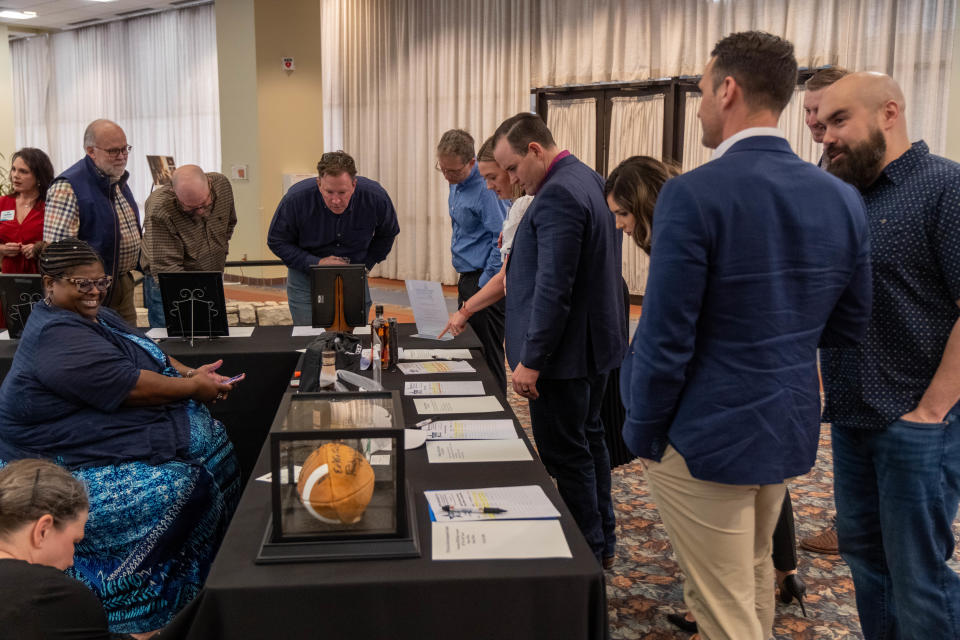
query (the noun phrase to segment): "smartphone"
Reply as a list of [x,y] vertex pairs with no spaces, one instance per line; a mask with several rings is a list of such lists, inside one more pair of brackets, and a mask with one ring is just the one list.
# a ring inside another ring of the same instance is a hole
[[245,374],[246,373],[242,373],[240,374],[232,377],[224,381],[223,384],[232,384],[240,380]]

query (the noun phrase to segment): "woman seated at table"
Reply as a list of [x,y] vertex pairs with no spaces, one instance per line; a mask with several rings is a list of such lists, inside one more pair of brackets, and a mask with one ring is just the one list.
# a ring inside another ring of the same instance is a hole
[[[650,256],[652,238],[653,216],[657,197],[665,182],[680,173],[677,168],[648,156],[634,156],[625,160],[612,171],[606,182],[604,191],[608,205],[616,220],[616,227],[633,239],[637,246]],[[797,560],[793,511],[789,491],[786,491],[781,511],[773,536],[773,559],[780,600],[787,604],[796,598],[805,615],[803,599],[807,589],[797,574]],[[694,632],[698,629],[690,612],[686,614],[668,614],[668,619],[681,629]]]
[[46,246],[38,261],[47,298],[33,307],[10,371],[0,388],[0,463],[25,458],[48,458],[67,468],[89,488],[90,507],[85,540],[78,545],[72,575],[95,591],[103,603],[112,632],[146,633],[162,627],[199,592],[237,501],[239,490],[238,465],[225,431],[202,403],[225,398],[232,387],[216,371],[220,361],[192,370],[165,354],[158,346],[101,304],[111,283],[96,252],[87,243],[71,237]]
[[21,638],[42,638],[46,640],[108,640],[119,636],[111,636],[103,608],[92,590],[62,572],[73,564],[75,544],[83,538],[89,505],[84,486],[65,469],[49,461],[34,459],[14,461],[0,470],[0,628]]

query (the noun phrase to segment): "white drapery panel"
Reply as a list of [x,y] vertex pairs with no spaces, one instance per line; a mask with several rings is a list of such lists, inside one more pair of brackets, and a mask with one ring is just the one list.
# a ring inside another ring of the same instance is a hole
[[[663,136],[664,99],[662,94],[633,97],[612,97],[608,165],[611,171],[621,162],[627,158],[636,155],[645,155],[662,160]],[[639,248],[631,237],[624,235],[622,249],[622,272],[631,294],[644,295],[649,267],[649,257]]]
[[597,101],[594,97],[568,100],[547,100],[547,124],[559,148],[568,150],[586,165],[595,169],[596,161],[596,133]]
[[813,141],[812,135],[805,123],[805,116],[803,108],[805,90],[801,84],[795,89],[793,97],[782,113],[778,125],[785,135],[791,146],[798,156],[807,161],[816,164],[821,156],[822,145]]
[[532,54],[532,87],[605,82],[625,82],[675,76],[700,74],[716,41],[732,32],[761,28],[792,41],[801,68],[837,64],[857,71],[871,70],[887,72],[903,87],[907,103],[906,115],[911,139],[925,139],[934,153],[943,153],[944,146],[956,0],[768,0],[653,0],[641,3],[634,0],[530,0],[536,3],[539,29]]
[[701,94],[688,91],[685,98],[684,131],[681,170],[686,173],[710,160],[713,150],[702,145],[702,127],[697,114],[701,101]]
[[152,179],[145,155],[173,155],[178,165],[197,164],[207,170],[220,170],[219,96],[214,8],[206,5],[12,42],[11,49],[16,95],[16,140],[18,146],[37,146],[47,151],[58,173],[83,157],[83,131],[93,119],[106,118],[116,121],[125,131],[129,143],[134,147],[127,167],[131,174],[130,187],[141,206],[149,193]]
[[374,270],[374,275],[400,279],[417,278],[453,283],[456,279],[450,256],[451,228],[447,206],[448,184],[434,168],[436,145],[444,131],[459,127],[472,133],[478,147],[505,118],[529,108],[529,59],[531,24],[529,3],[506,0],[481,0],[465,3],[442,0],[323,0],[321,29],[324,91],[325,149],[342,148],[355,158],[359,173],[380,182],[390,195],[398,212],[400,232],[389,257]]

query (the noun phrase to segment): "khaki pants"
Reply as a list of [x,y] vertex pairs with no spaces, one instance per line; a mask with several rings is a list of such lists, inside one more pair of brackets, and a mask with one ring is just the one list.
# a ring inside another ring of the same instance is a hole
[[732,485],[699,480],[691,477],[683,457],[669,445],[660,463],[650,462],[646,474],[650,490],[686,578],[684,589],[685,602],[696,619],[702,640],[767,640],[772,634],[774,615],[774,576],[771,556],[772,537],[784,496],[785,485]]
[[137,316],[134,304],[134,280],[133,276],[129,271],[118,276],[117,280],[112,285],[112,296],[109,307],[121,315],[126,322],[132,327],[136,327],[137,323]]

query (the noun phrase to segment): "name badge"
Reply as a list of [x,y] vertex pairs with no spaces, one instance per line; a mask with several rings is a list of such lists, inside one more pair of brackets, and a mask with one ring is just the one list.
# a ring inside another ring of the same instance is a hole
[[9,221],[14,220],[15,216],[15,210],[6,210],[1,212],[0,213],[0,221]]

